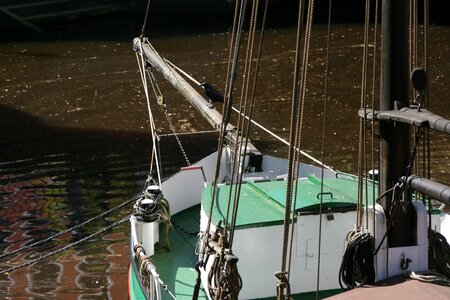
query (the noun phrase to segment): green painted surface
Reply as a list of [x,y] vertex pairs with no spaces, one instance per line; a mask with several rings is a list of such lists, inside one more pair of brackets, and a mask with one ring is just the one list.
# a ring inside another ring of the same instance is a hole
[[[194,268],[197,258],[194,252],[197,237],[185,234],[176,229],[172,229],[170,234],[171,250],[168,251],[157,244],[155,255],[151,257],[156,266],[161,279],[167,284],[169,290],[175,295],[177,299],[192,299],[193,290],[197,274]],[[196,205],[173,216],[173,220],[187,230],[192,231],[198,231],[200,220],[200,206]],[[145,298],[140,288],[138,280],[131,267],[129,276],[130,284],[130,295],[132,300],[144,300]],[[315,299],[315,292],[293,295],[293,299],[309,300]],[[334,290],[330,291],[324,291],[320,292],[320,298],[338,293],[342,290]],[[208,299],[202,287],[200,291],[199,299]],[[162,290],[162,297],[167,300],[172,299],[168,293]],[[276,299],[274,298],[264,298],[267,299]]]
[[[160,230],[160,243],[156,245],[155,254],[152,258],[156,266],[161,279],[167,284],[169,290],[176,295],[177,299],[192,299],[193,290],[197,276],[195,269],[195,265],[197,261],[197,257],[195,254],[195,248],[197,241],[197,236],[193,236],[183,233],[176,229],[172,229],[169,235],[171,247],[169,251],[160,246],[163,236]],[[200,206],[196,205],[173,216],[171,219],[188,231],[195,232],[199,230],[200,218]],[[201,288],[199,299],[207,299],[205,292]],[[164,291],[162,291],[163,299],[173,299]]]
[[[238,215],[237,216],[236,228],[241,228],[268,226],[282,224],[284,219],[284,210],[286,198],[286,181],[282,180],[275,180],[271,181],[247,182],[242,184]],[[323,209],[326,213],[329,207],[334,210],[341,208],[350,209],[356,209],[358,189],[357,181],[352,177],[348,176],[344,176],[339,178],[330,178],[324,179],[323,190]],[[312,176],[297,181],[297,198],[296,211],[302,213],[315,213],[319,212],[320,202],[321,182],[319,178]],[[219,221],[225,219],[230,190],[230,185],[219,185],[213,212],[213,223],[217,225]],[[208,215],[211,206],[210,201],[212,194],[210,185],[203,193],[202,198],[202,205],[205,211]],[[372,188],[370,182],[368,187],[369,203],[372,203]],[[377,197],[377,191],[374,196]]]
[[141,289],[137,278],[132,267],[130,267],[129,274],[129,294],[130,300],[146,300],[145,296],[142,291]]
[[[270,226],[284,223],[283,222],[284,217],[284,207],[272,199],[269,199],[268,196],[262,193],[249,184],[246,183],[241,185],[241,195],[237,217],[236,228],[245,228],[259,226]],[[214,204],[214,208],[212,220],[214,224],[218,224],[219,221],[224,220],[227,210],[228,197],[230,190],[230,185],[218,185],[217,197],[218,201]],[[209,214],[211,203],[212,188],[210,184],[204,191],[202,195],[202,205],[207,216]],[[232,205],[230,210],[232,210]]]

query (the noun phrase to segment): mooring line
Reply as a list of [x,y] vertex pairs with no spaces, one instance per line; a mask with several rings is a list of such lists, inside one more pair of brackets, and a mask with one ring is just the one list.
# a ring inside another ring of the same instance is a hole
[[0,271],[0,275],[7,274],[17,270],[21,268],[41,261],[51,256],[58,254],[71,248],[98,235],[111,229],[129,220],[130,216],[131,215],[129,215],[124,218],[109,225],[96,232],[89,235],[77,241],[67,245],[57,250],[51,252],[22,264],[12,267],[8,268],[4,270]]
[[53,239],[64,234],[68,233],[85,225],[91,222],[103,217],[108,214],[123,207],[128,204],[132,202],[134,202],[142,196],[138,196],[128,200],[121,204],[106,211],[101,214],[91,218],[79,224],[65,230],[57,233],[42,240],[40,240],[29,245],[20,248],[9,253],[5,253],[1,255],[0,254],[0,259],[16,254],[40,245],[52,240]]

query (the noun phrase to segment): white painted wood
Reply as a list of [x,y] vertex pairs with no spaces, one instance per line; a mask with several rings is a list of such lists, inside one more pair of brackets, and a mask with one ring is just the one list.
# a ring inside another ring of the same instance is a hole
[[[176,213],[192,206],[200,203],[201,195],[204,188],[204,181],[203,176],[200,170],[193,170],[191,171],[183,171],[176,174],[162,183],[161,191],[163,192],[164,196],[169,202],[172,214]],[[211,182],[214,175],[217,156],[217,152],[214,153],[195,163],[192,165],[197,165],[202,166],[208,181]],[[225,170],[222,170],[218,178],[223,178],[225,174]]]
[[[389,248],[386,240],[376,256],[376,279],[378,282],[387,278],[403,274],[406,271],[414,271],[416,272],[428,270],[428,238],[427,213],[422,201],[413,201],[417,216],[417,246],[401,247]],[[376,245],[378,245],[382,238],[386,230],[386,223],[384,213],[382,210],[381,206],[377,205],[376,225]],[[410,259],[411,261],[406,269],[401,269],[401,263],[402,259]]]

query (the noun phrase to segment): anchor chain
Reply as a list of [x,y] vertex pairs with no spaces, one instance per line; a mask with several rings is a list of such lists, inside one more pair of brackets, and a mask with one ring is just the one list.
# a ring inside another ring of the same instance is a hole
[[182,154],[188,166],[192,165],[191,164],[188,157],[186,152],[181,142],[173,124],[172,119],[172,118],[168,112],[165,104],[162,104],[161,108],[167,120],[169,127],[171,130],[176,140]]

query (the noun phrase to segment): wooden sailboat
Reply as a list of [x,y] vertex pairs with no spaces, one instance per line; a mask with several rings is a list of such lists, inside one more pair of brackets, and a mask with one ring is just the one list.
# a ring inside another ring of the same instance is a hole
[[[230,124],[233,84],[239,50],[239,29],[232,39],[235,51],[231,53],[230,75],[225,92],[224,114],[220,114],[209,101],[185,80],[186,74],[160,55],[143,36],[132,41],[138,58],[146,94],[150,98],[147,86],[155,86],[152,70],[160,72],[219,132],[218,151],[163,181],[159,174],[158,139],[154,131],[155,125],[149,108],[154,147],[152,158],[153,171],[141,199],[136,202],[131,222],[129,289],[130,299],[235,299],[294,298],[305,299],[332,295],[363,284],[378,282],[408,271],[428,271],[429,227],[450,239],[450,216],[443,211],[427,206],[431,198],[450,205],[450,187],[413,174],[410,166],[415,157],[411,155],[410,126],[435,129],[449,135],[450,122],[410,103],[408,91],[407,35],[402,31],[408,25],[405,13],[408,1],[383,1],[383,49],[380,110],[361,108],[361,120],[373,120],[380,123],[381,158],[380,177],[368,180],[366,175],[355,176],[336,171],[319,162],[317,166],[298,162],[298,132],[293,132],[288,143],[291,157],[284,159],[262,154],[247,137],[245,127],[258,126],[251,118],[251,109],[236,110],[240,118],[236,127]],[[414,74],[414,85],[421,96],[425,88],[424,72],[418,69]],[[236,8],[241,8],[241,15],[236,14],[236,27],[241,30],[247,1],[237,1]],[[301,93],[301,77],[294,79],[294,98]],[[422,197],[412,197],[412,190],[422,193]],[[293,104],[294,115],[301,104]],[[163,101],[155,88],[157,101]],[[351,243],[359,243],[349,251]],[[294,121],[292,129],[299,128]]]

